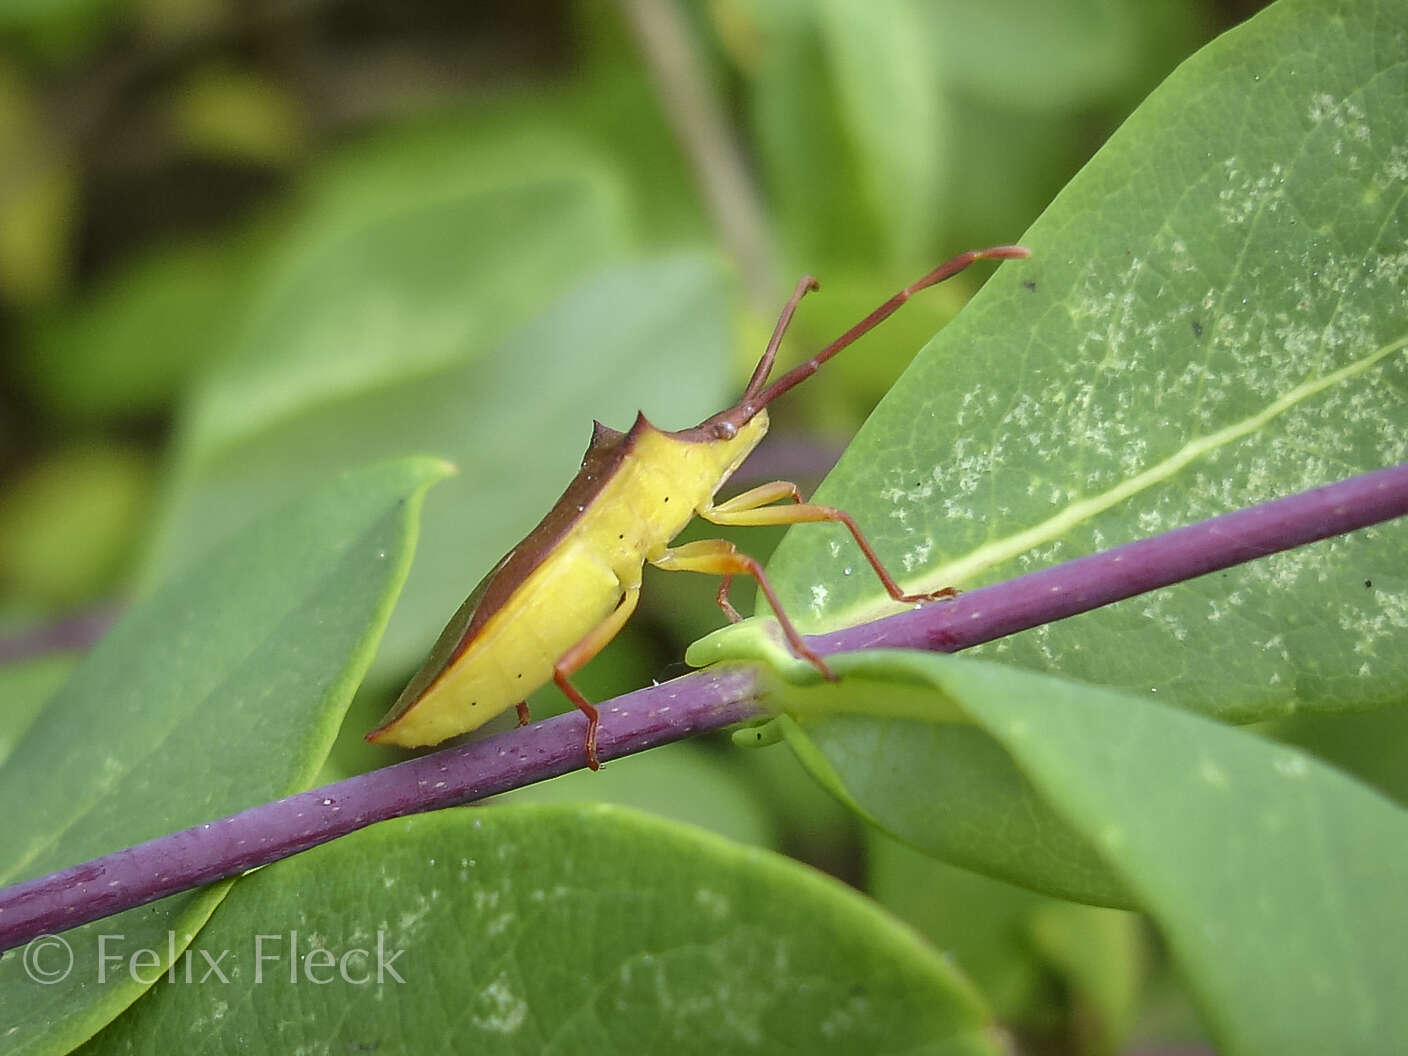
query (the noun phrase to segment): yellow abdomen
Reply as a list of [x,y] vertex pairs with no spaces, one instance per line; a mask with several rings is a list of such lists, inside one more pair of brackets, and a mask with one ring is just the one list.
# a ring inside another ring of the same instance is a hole
[[554,662],[613,611],[623,593],[616,575],[586,548],[569,545],[555,550],[520,586],[510,603],[494,614],[460,656],[394,725],[377,740],[409,747],[429,745],[474,729],[521,701],[552,678]]

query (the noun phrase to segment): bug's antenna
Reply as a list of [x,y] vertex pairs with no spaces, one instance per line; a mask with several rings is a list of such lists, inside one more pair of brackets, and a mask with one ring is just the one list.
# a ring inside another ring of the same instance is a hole
[[[817,371],[823,363],[854,342],[892,314],[915,293],[950,278],[978,260],[991,259],[1016,259],[1030,257],[1030,251],[1018,245],[1004,245],[959,254],[896,294],[809,360],[794,368],[765,389],[755,393],[754,386],[763,384],[760,378],[766,378],[765,365],[770,367],[781,333],[806,289],[807,278],[801,282],[779,321],[778,331],[754,374],[745,398],[754,397],[751,403],[759,409]],[[816,288],[815,280],[811,280],[811,288]]]
[[802,298],[809,292],[819,290],[820,285],[817,279],[809,275],[800,279],[791,297],[782,311],[768,345],[758,363],[745,391],[744,400],[755,396],[765,383],[774,363],[780,343]]

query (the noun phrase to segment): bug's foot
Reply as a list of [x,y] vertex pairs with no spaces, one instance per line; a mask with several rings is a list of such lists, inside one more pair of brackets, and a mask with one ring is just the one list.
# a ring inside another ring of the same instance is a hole
[[521,728],[529,724],[531,720],[531,713],[528,705],[526,701],[522,701],[516,704],[517,722],[517,727]]
[[837,681],[838,677],[828,666],[819,654],[817,654],[809,649],[807,649],[799,654],[814,666],[829,681],[833,682]]
[[902,603],[911,604],[922,604],[943,599],[951,599],[957,597],[960,592],[956,587],[945,587],[929,593],[899,596],[896,600]]

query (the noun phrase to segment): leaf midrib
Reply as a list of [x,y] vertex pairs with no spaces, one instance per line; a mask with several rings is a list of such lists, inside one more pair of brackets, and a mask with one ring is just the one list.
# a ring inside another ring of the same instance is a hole
[[[1331,387],[1367,372],[1386,358],[1408,347],[1407,334],[1342,367],[1292,388],[1255,414],[1186,443],[1181,449],[1143,471],[1098,494],[1079,499],[1052,516],[1024,530],[986,542],[961,557],[938,566],[904,585],[914,592],[922,592],[962,584],[984,570],[1010,560],[1041,545],[1062,538],[1075,527],[1151,487],[1164,482],[1195,461],[1262,428],[1272,420]],[[867,622],[910,607],[886,600],[871,602],[828,617],[827,625],[842,627]]]

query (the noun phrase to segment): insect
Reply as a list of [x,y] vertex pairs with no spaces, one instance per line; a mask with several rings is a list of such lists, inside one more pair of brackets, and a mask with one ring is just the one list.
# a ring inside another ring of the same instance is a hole
[[767,433],[768,405],[897,310],[912,294],[949,278],[978,260],[1021,258],[1030,254],[1017,245],[961,253],[899,292],[810,359],[768,384],[778,347],[801,299],[820,285],[809,275],[798,282],[739,402],[690,429],[660,431],[641,414],[625,434],[597,423],[579,472],[539,525],[492,569],[455,614],[382,723],[365,737],[368,741],[406,746],[430,745],[471,730],[515,705],[521,726],[530,719],[525,697],[551,679],[588,718],[584,747],[589,767],[597,769],[598,711],[570,681],[625,625],[638,601],[644,565],[722,576],[717,602],[731,622],[740,619],[728,597],[733,576],[752,575],[768,601],[792,650],[831,679],[827,664],[807,646],[786,615],[759,563],[723,539],[698,540],[674,547],[669,543],[696,515],[718,525],[768,525],[830,521],[844,524],[892,598],[912,604],[954,594],[951,588],[920,594],[907,594],[890,575],[849,513],[805,501],[795,484],[776,480],[716,504],[713,497]]

